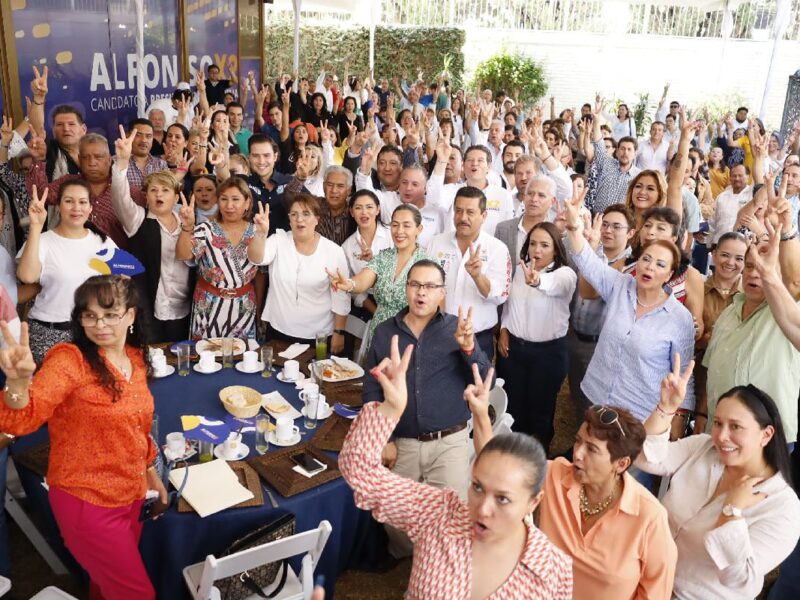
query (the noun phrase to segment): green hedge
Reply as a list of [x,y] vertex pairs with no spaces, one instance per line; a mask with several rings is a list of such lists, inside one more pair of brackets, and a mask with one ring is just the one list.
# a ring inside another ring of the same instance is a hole
[[[407,68],[409,79],[415,79],[418,71],[422,71],[425,81],[431,81],[446,68],[452,85],[460,85],[464,67],[463,47],[465,42],[464,30],[453,28],[401,27],[387,27],[377,26],[375,33],[375,78],[401,77]],[[317,74],[324,63],[328,63],[342,77],[345,59],[350,62],[350,74],[363,78],[368,72],[369,58],[369,29],[364,27],[300,27],[300,73],[306,75]],[[277,74],[279,66],[283,66],[284,73],[291,71],[293,56],[293,26],[290,20],[281,19],[265,25],[265,44],[266,70],[271,77]]]

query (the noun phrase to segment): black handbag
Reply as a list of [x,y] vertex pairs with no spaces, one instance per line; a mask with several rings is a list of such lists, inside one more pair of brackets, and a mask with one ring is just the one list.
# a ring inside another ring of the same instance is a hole
[[[276,597],[282,590],[286,582],[288,571],[288,560],[283,560],[265,564],[251,570],[219,580],[214,585],[220,590],[221,600],[241,600],[255,594],[260,598],[268,599]],[[233,542],[223,553],[220,558],[234,554],[241,551],[291,536],[295,534],[296,523],[295,516],[291,513],[282,516],[274,521],[253,531]],[[273,583],[281,570],[279,585],[269,594],[263,593],[262,589]]]

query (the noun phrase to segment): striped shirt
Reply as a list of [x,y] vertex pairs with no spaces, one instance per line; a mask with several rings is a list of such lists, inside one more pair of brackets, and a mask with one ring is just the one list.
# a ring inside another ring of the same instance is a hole
[[[406,532],[414,545],[414,557],[406,596],[407,600],[428,599],[464,600],[471,597],[472,576],[473,525],[467,504],[453,490],[437,488],[396,475],[381,465],[381,452],[397,423],[378,413],[379,403],[368,403],[352,426],[339,457],[339,466],[344,477],[353,490],[356,506],[371,511],[375,519]],[[530,526],[527,540],[516,566],[504,583],[489,596],[487,600],[564,600],[572,598],[572,561],[567,555],[555,547],[538,528]]]
[[[694,355],[694,327],[691,313],[670,294],[664,305],[636,319],[637,298],[636,281],[633,276],[616,271],[594,253],[589,245],[585,244],[581,252],[571,255],[581,274],[607,303],[606,317],[596,349],[580,388],[593,404],[609,404],[627,409],[637,418],[643,421],[651,414],[659,400],[661,380],[671,371],[673,354],[679,352],[685,365]],[[682,408],[694,408],[694,390],[690,385]]]
[[609,156],[605,148],[605,142],[601,140],[594,143],[595,157],[593,163],[597,168],[597,178],[595,188],[587,193],[587,198],[591,197],[592,204],[586,206],[591,209],[593,214],[602,213],[610,205],[624,202],[629,183],[642,170],[633,164],[627,172],[622,172],[616,159]]

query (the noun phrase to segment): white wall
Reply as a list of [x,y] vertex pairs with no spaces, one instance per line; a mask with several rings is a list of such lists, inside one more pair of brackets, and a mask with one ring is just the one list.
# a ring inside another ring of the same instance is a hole
[[[636,94],[649,92],[651,101],[658,102],[666,81],[671,84],[668,100],[675,99],[694,107],[710,97],[739,92],[745,97],[753,115],[758,116],[772,48],[772,41],[729,40],[725,45],[721,39],[687,38],[656,36],[602,34],[567,32],[529,32],[468,29],[464,50],[466,67],[469,72],[482,60],[505,47],[533,57],[544,63],[550,87],[547,96],[555,95],[557,110],[593,101],[594,92],[598,91],[605,96],[625,99],[631,106],[636,100]],[[789,76],[800,68],[800,42],[783,41],[779,44],[773,81],[767,97],[765,120],[768,127],[779,127],[781,119]]]

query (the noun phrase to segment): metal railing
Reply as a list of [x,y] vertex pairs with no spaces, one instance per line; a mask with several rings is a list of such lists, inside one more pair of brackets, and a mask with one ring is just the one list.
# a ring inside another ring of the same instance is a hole
[[[597,33],[623,33],[708,38],[722,38],[725,14],[723,10],[707,11],[691,6],[673,6],[640,2],[606,2],[599,0],[382,0],[381,25],[396,26],[454,27],[528,31],[559,31]],[[773,24],[776,10],[776,0],[754,0],[741,3],[732,15],[730,37],[734,39],[766,39]],[[302,18],[306,24],[346,24],[352,21],[347,14],[302,12]],[[792,0],[790,22],[784,39],[800,41],[800,0]],[[280,10],[270,8],[274,14],[281,14]]]

